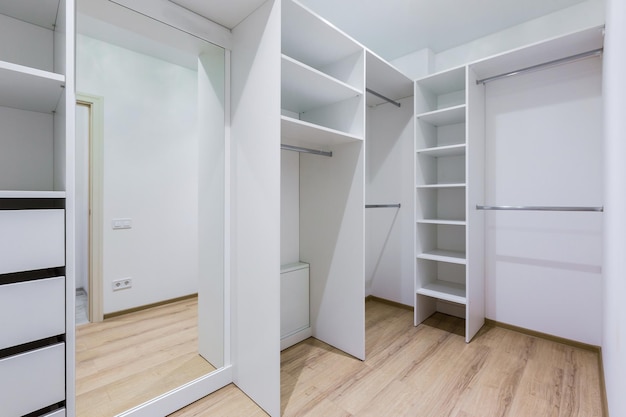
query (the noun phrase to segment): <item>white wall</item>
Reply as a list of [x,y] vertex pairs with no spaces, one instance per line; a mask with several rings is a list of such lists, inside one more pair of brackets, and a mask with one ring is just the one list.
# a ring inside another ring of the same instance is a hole
[[300,260],[299,235],[299,220],[300,216],[299,212],[300,208],[299,202],[300,194],[299,184],[300,180],[300,164],[299,153],[291,151],[281,150],[281,205],[280,209],[281,217],[281,254],[280,261],[281,265],[298,262]]
[[626,175],[626,165],[623,160],[626,155],[626,119],[623,114],[626,107],[626,77],[626,56],[624,46],[626,42],[626,3],[622,0],[607,0],[607,19],[604,62],[605,147],[605,187],[606,203],[604,238],[605,251],[604,260],[604,322],[602,346],[605,379],[610,416],[617,417],[626,415],[626,398],[624,394],[624,386],[626,379],[626,304],[623,300],[626,296],[626,258],[625,254],[626,242],[626,188],[624,182]]
[[417,51],[392,61],[394,65],[405,73],[411,79],[421,78],[429,73],[424,71],[436,72],[455,67],[519,47],[587,28],[604,24],[605,19],[604,8],[604,0],[588,0],[570,7],[512,27],[475,40],[463,45],[433,54],[430,50]]
[[414,227],[413,197],[414,189],[413,101],[412,97],[400,101],[401,107],[385,104],[367,109],[367,120],[365,198],[367,204],[381,204],[400,203],[402,208],[371,208],[365,210],[365,293],[407,305],[413,306],[415,256],[413,251]]
[[[485,205],[555,206],[603,206],[602,187],[602,69],[600,57],[585,60],[489,83],[486,87],[486,188]],[[602,213],[588,212],[504,212],[486,211],[486,316],[491,319],[594,345],[601,345],[602,311]]]
[[[197,84],[195,71],[80,35],[77,38],[77,91],[104,97],[104,163],[103,298],[104,314],[195,293],[197,289],[198,260],[197,255],[197,181],[196,92]],[[132,276],[133,289],[113,292],[110,281]],[[132,218],[132,230],[112,230],[111,223],[114,218]]]

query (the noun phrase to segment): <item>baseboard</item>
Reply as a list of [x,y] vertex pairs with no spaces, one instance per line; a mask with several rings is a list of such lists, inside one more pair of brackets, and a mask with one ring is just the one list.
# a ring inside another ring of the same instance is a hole
[[377,297],[372,295],[369,295],[365,297],[365,301],[374,301],[382,303],[389,305],[407,310],[413,311],[413,306],[411,306],[393,301]]
[[491,326],[495,326],[515,331],[532,336],[538,337],[544,339],[578,348],[595,352],[600,352],[601,348],[598,346],[589,344],[553,335],[536,331],[521,327],[485,318],[485,325]]
[[283,337],[280,342],[280,347],[281,351],[311,337],[312,337],[312,330],[310,326],[306,328],[298,331],[290,335]]
[[197,293],[166,300],[141,306],[128,309],[106,314],[104,314],[104,320],[144,310],[151,308],[160,306],[180,301],[196,298],[199,297]]

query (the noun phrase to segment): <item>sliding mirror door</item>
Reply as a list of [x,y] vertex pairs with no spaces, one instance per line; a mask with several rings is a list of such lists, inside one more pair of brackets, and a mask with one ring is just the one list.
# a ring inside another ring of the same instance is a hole
[[214,375],[229,362],[225,317],[225,133],[225,49],[106,0],[78,0],[76,57],[77,121],[77,176],[85,181],[76,195],[85,219],[77,225],[79,247],[88,248],[77,262],[77,294],[84,294],[84,315],[77,320],[76,339],[76,410],[78,416],[115,416],[209,374]]

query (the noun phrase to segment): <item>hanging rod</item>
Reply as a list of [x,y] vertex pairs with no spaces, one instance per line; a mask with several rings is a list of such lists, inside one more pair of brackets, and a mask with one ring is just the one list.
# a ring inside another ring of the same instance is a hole
[[306,148],[289,145],[283,144],[281,144],[281,149],[284,150],[293,151],[303,153],[307,153],[324,156],[331,157],[332,157],[332,151],[324,151]]
[[401,107],[401,103],[400,103],[374,91],[368,88],[366,88],[366,91],[371,94],[388,102],[394,105],[399,108]]
[[365,208],[400,208],[401,206],[401,204],[399,203],[397,204],[379,204],[365,205]]
[[571,206],[488,206],[476,205],[476,210],[505,210],[532,211],[558,211],[581,212],[603,212],[605,207],[593,207]]
[[550,67],[565,63],[590,57],[598,56],[602,54],[604,48],[599,48],[590,51],[551,61],[527,67],[517,70],[486,78],[482,79],[476,81],[476,84],[485,84],[489,82],[512,76],[541,69],[545,67]]

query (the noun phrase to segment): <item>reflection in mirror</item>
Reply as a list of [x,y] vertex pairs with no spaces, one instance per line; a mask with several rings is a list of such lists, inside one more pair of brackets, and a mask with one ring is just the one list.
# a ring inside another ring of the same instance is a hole
[[[225,56],[224,49],[105,0],[78,0],[76,55],[77,123],[77,168],[77,177],[84,182],[77,185],[77,204],[85,215],[77,222],[78,247],[90,248],[77,257],[77,294],[84,293],[88,304],[81,311],[91,313],[80,319],[81,309],[77,308],[77,323],[76,338],[76,408],[78,417],[116,415],[224,366],[224,285],[225,129],[224,124]],[[100,280],[90,275],[89,259],[101,256]],[[92,305],[100,305],[105,320],[99,320]],[[102,217],[102,230],[92,219]],[[99,111],[102,115],[101,123],[95,123]]]

